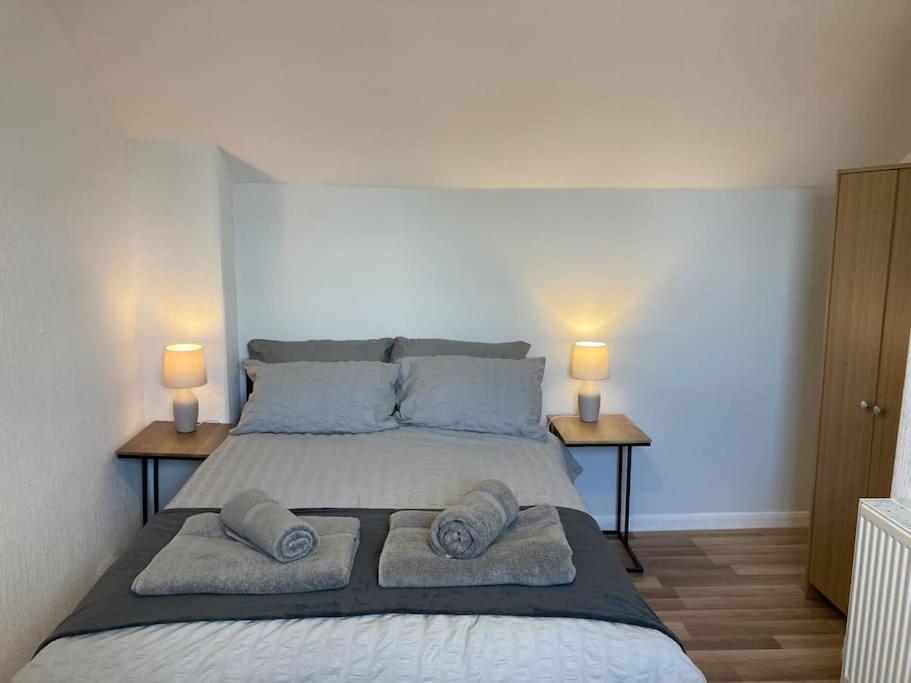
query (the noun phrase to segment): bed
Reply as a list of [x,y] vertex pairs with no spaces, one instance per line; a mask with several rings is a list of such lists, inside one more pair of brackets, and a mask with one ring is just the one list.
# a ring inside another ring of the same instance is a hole
[[[665,625],[643,601],[606,543],[572,482],[581,470],[566,449],[540,425],[545,358],[527,358],[528,342],[487,343],[397,337],[368,340],[250,341],[244,368],[253,388],[234,433],[203,463],[162,513],[154,517],[20,673],[16,681],[123,680],[160,681],[417,681],[426,680],[655,681],[704,681]],[[298,514],[352,515],[361,518],[361,537],[349,583],[340,589],[280,595],[182,595],[142,598],[130,589],[132,581],[172,539],[189,515],[220,509],[234,494],[255,487]],[[556,505],[573,554],[575,580],[563,586],[535,588],[511,585],[461,588],[387,589],[378,585],[376,566],[395,509],[444,509],[484,479],[499,479],[513,491],[520,506]]]
[[[676,642],[656,630],[595,620],[477,615],[387,615],[254,621],[220,621],[154,625],[58,639],[45,646],[15,678],[16,682],[77,680],[210,681],[398,680],[704,681],[703,677]],[[182,488],[168,508],[218,508],[232,493],[251,486],[259,486],[288,507],[439,508],[451,502],[481,478],[499,478],[512,488],[523,506],[545,502],[585,511],[585,506],[570,477],[572,470],[562,446],[551,436],[544,442],[518,437],[403,426],[398,429],[358,435],[303,435],[251,434],[229,437]]]

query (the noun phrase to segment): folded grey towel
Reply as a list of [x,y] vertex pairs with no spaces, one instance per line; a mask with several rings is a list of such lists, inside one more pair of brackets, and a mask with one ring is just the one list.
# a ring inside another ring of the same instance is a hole
[[571,548],[568,543],[556,508],[550,505],[542,505],[519,512],[516,520],[481,557],[463,560],[446,559],[435,553],[430,546],[430,530],[436,513],[421,511],[400,511],[390,515],[390,530],[379,559],[379,585],[385,588],[425,588],[511,584],[545,586],[572,583],[575,577]]
[[316,551],[319,545],[319,535],[311,525],[281,506],[260,489],[249,489],[232,496],[221,510],[221,520],[231,538],[267,554],[279,562],[288,562],[301,559]]
[[484,480],[437,516],[431,527],[431,546],[438,555],[446,558],[469,559],[481,556],[515,518],[520,510],[514,494],[505,484],[497,480]]
[[281,563],[258,551],[230,539],[217,513],[204,513],[187,518],[181,529],[132,582],[132,591],[141,596],[205,593],[232,594],[263,594],[307,592],[339,588],[347,585],[359,539],[360,523],[358,519],[347,517],[317,517],[303,516],[299,518],[314,528],[321,537],[320,548],[302,561]]

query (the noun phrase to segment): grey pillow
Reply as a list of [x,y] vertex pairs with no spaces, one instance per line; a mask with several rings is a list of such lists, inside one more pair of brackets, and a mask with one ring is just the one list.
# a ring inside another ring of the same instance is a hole
[[396,362],[402,358],[418,356],[466,356],[488,358],[524,359],[530,349],[528,342],[520,341],[497,343],[489,343],[427,338],[428,339],[412,339],[401,337],[396,337],[390,356],[391,362]]
[[275,364],[267,364],[253,360],[247,360],[242,364],[249,377],[254,380],[254,391],[244,407],[239,423],[230,433],[237,434],[261,432],[280,433],[364,433],[394,428],[399,425],[393,415],[396,401],[395,388],[398,366],[389,363],[365,361],[315,362],[309,361]]
[[300,361],[388,361],[389,353],[394,341],[390,338],[364,340],[328,340],[282,341],[259,339],[250,340],[247,345],[249,358],[267,363],[282,363]]
[[495,359],[458,356],[402,358],[399,363],[398,397],[399,401],[398,418],[404,424],[457,430],[516,435],[542,440],[547,439],[541,423],[542,387],[545,358],[517,359]]

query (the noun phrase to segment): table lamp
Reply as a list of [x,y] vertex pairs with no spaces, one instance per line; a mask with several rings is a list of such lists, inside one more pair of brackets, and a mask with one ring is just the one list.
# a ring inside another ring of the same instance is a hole
[[173,413],[176,430],[180,433],[190,433],[196,430],[198,415],[198,401],[191,388],[206,385],[207,379],[203,348],[199,344],[171,344],[164,349],[162,373],[162,386],[177,389],[173,401]]
[[609,378],[609,360],[608,349],[605,343],[594,341],[580,341],[575,343],[572,357],[570,373],[572,378],[584,380],[578,395],[579,416],[582,422],[597,422],[600,414],[600,389],[597,382]]

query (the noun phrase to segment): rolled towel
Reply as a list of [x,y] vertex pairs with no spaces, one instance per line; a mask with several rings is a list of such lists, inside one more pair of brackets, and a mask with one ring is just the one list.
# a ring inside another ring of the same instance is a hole
[[515,495],[505,484],[497,480],[484,480],[455,503],[441,512],[433,521],[430,534],[431,546],[436,554],[449,559],[472,559],[483,555],[487,549],[516,518],[519,508]]
[[257,489],[249,489],[235,495],[225,503],[219,515],[228,536],[266,554],[283,563],[301,559],[318,549],[319,537],[313,526],[281,506],[262,491]]
[[390,516],[390,529],[379,559],[378,568],[378,582],[382,588],[430,588],[464,586],[482,586],[511,584],[531,586],[548,586],[572,583],[577,572],[572,561],[573,551],[567,540],[557,509],[549,505],[541,505],[520,511],[516,519],[480,557],[455,561],[441,557],[434,552],[427,540],[435,513],[423,511],[397,511]]

